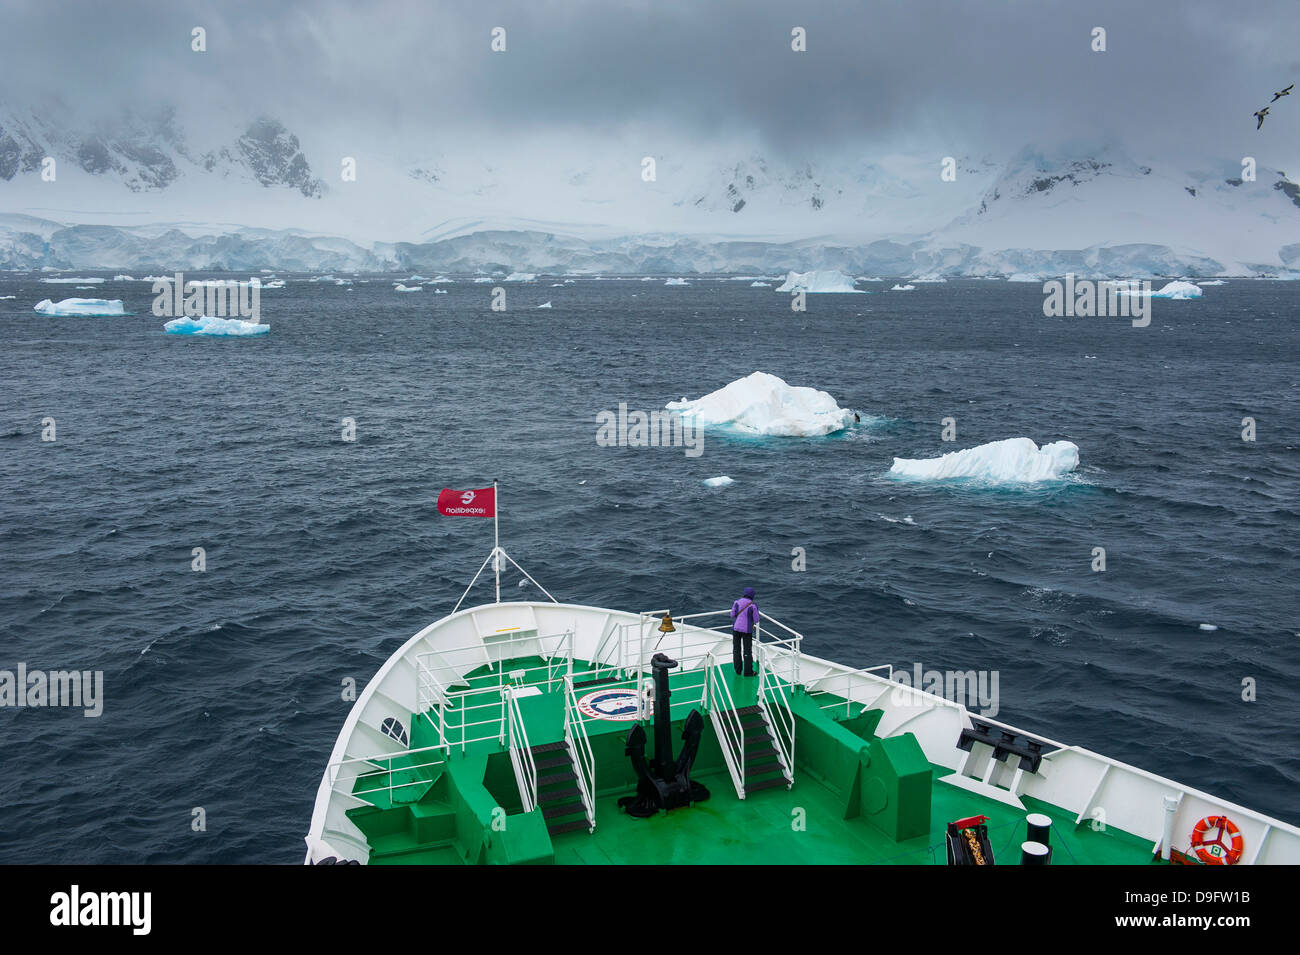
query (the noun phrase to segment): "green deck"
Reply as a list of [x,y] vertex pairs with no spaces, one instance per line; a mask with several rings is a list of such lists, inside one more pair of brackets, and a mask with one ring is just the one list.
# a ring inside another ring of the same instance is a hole
[[[370,839],[372,864],[550,863],[579,864],[945,864],[944,830],[948,821],[984,814],[997,864],[1018,864],[1026,812],[938,780],[949,770],[917,760],[920,749],[907,733],[884,742],[871,734],[881,715],[878,711],[850,715],[844,704],[822,709],[837,698],[828,694],[811,697],[800,689],[791,693],[790,704],[797,721],[795,781],[791,789],[781,786],[737,796],[709,720],[692,775],[712,792],[708,801],[645,819],[629,817],[617,806],[618,798],[635,792],[635,778],[622,743],[634,723],[595,719],[585,720],[596,762],[596,829],[549,834],[539,809],[524,815],[507,750],[494,740],[453,746],[440,766],[393,772],[393,782],[418,782],[397,790],[390,803],[386,790],[389,778],[384,772],[359,781],[354,790],[378,806],[353,809],[348,814]],[[1052,817],[1053,864],[1154,864],[1150,843],[1118,830],[1095,831],[1086,823],[1076,827],[1073,814],[1025,797],[1026,808]],[[531,745],[563,739],[564,695],[558,690],[518,700]],[[698,700],[700,671],[672,674],[675,745],[679,745],[681,721]],[[727,679],[737,708],[754,704],[757,680],[737,677],[728,666],[713,671]],[[439,734],[427,718],[411,719],[411,749],[435,744]],[[471,686],[498,687],[501,674],[485,668],[468,676]],[[540,664],[535,658],[506,663],[503,670]],[[910,828],[922,834],[896,841],[892,833]],[[872,801],[898,803],[873,815]],[[405,765],[430,761],[429,755],[415,754]],[[447,740],[459,743],[458,731],[448,727]],[[575,660],[575,681],[585,675]],[[928,829],[922,811],[928,801]],[[869,776],[884,774],[884,783]]]

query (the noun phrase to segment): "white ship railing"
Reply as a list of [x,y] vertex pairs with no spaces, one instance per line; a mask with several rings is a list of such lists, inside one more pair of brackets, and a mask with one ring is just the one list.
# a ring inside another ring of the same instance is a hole
[[[836,672],[811,682],[807,688],[811,698],[825,695],[844,696],[843,701],[836,701],[819,705],[822,710],[830,710],[844,706],[846,719],[852,716],[852,706],[856,703],[861,702],[865,710],[878,700],[882,692],[888,692],[888,687],[883,691],[878,690],[871,700],[855,700],[853,691],[863,685],[863,681],[855,679],[861,675],[871,674],[877,671],[887,671],[886,679],[893,683],[893,664],[884,664],[846,672]],[[826,684],[833,684],[842,679],[845,683],[845,692],[841,694],[828,688]]]
[[518,703],[512,688],[508,686],[501,689],[502,700],[507,714],[509,752],[519,790],[524,813],[532,812],[537,804],[537,771]]
[[794,760],[796,737],[796,722],[790,708],[783,681],[771,673],[768,660],[771,644],[760,644],[757,648],[758,680],[757,705],[763,714],[773,736],[788,788],[793,784]]
[[709,675],[706,684],[707,708],[717,736],[738,797],[743,800],[745,796],[745,763],[744,734],[728,682],[715,673],[716,661],[711,653],[706,660],[705,672]]
[[[506,710],[503,693],[506,688],[544,687],[547,692],[558,691],[573,674],[574,627],[562,632],[540,636],[531,632],[493,640],[490,644],[477,643],[420,652],[416,656],[417,704],[421,715],[437,731],[440,744],[446,751],[457,745],[464,752],[468,744],[496,738],[503,746],[506,739]],[[436,674],[450,671],[454,679],[462,681],[463,675],[444,660],[473,652],[472,669],[487,666],[497,672],[498,683],[457,690],[448,690]],[[526,644],[527,654],[542,657],[543,663],[506,670],[505,665]]]
[[[417,754],[432,753],[442,750],[440,744],[412,750],[405,750],[365,757],[349,757],[329,764],[327,771],[331,790],[338,795],[375,808],[387,808],[393,806],[392,791],[412,786],[429,786],[431,779],[417,779],[411,782],[393,783],[394,774],[440,766],[446,763],[441,757],[422,762],[393,767],[393,760],[409,758]],[[356,785],[370,776],[387,775],[388,785],[354,792]],[[343,778],[352,785],[349,789],[339,788],[340,776],[346,769],[359,769],[363,766],[373,767],[370,771],[350,773]],[[388,807],[383,806],[362,797],[380,792],[388,794]]]
[[565,722],[564,727],[565,739],[575,764],[576,776],[590,831],[595,831],[595,767],[594,756],[582,714],[578,708],[571,676],[565,680]]

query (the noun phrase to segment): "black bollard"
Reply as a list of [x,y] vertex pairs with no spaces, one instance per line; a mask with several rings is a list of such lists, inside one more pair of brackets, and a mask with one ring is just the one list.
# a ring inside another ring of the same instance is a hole
[[1022,843],[1022,852],[1021,865],[1050,865],[1051,850],[1047,845],[1033,841],[1026,841]]

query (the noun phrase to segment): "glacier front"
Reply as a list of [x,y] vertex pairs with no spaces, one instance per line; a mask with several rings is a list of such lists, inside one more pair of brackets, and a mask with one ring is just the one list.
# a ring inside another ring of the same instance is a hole
[[809,387],[791,386],[778,376],[757,371],[699,399],[670,402],[664,407],[699,426],[728,429],[751,435],[804,437],[825,435],[845,429],[853,422],[853,410],[841,408],[829,393]]
[[1070,441],[1059,441],[1044,445],[1041,449],[1031,439],[1022,437],[1006,439],[948,453],[936,458],[916,459],[895,458],[889,473],[893,477],[925,481],[938,481],[966,479],[991,483],[1031,483],[1061,479],[1079,465],[1079,448]]

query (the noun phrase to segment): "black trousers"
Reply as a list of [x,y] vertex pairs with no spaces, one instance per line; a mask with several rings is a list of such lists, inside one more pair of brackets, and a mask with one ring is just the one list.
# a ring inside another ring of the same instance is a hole
[[[733,661],[736,674],[750,674],[754,673],[752,653],[752,634],[733,630]],[[743,672],[742,669],[742,648],[743,650]]]

